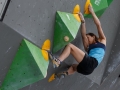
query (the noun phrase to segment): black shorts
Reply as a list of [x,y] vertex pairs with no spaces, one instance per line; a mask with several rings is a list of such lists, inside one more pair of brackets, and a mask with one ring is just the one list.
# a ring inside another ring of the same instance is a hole
[[98,65],[98,62],[95,58],[88,56],[86,53],[83,59],[79,64],[77,67],[77,72],[83,74],[83,75],[87,75],[91,74]]

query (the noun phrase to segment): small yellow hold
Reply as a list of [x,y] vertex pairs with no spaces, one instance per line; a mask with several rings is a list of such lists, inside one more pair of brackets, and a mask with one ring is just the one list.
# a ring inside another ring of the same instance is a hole
[[43,44],[41,50],[42,48],[41,52],[42,50],[42,54],[45,60],[48,61],[49,58],[48,53],[46,50],[50,50],[50,40],[48,38]]
[[55,74],[51,74],[53,75],[49,78],[48,82],[50,82],[54,80],[55,80]]
[[78,14],[79,12],[80,14],[80,6],[78,4],[74,7],[73,12],[73,14],[75,18],[78,22],[81,22],[81,20]]
[[78,14],[80,11],[80,6],[78,4],[74,7],[73,12],[73,14]]
[[84,13],[86,14],[90,14],[89,9],[89,5],[91,5],[92,6],[90,2],[90,0],[87,0],[84,8]]

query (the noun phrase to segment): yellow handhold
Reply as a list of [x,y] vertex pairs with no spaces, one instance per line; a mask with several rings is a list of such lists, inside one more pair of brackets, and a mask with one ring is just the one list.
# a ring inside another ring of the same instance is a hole
[[42,54],[44,58],[44,59],[48,61],[49,57],[48,56],[48,52],[45,50],[50,50],[50,40],[48,38],[43,44],[41,50],[42,48],[41,52],[42,50]]
[[73,12],[73,14],[76,14],[80,12],[80,6],[78,4],[74,7]]
[[81,20],[78,14],[73,14],[77,21],[80,22],[81,22]]
[[49,78],[48,82],[50,82],[54,80],[55,80],[55,74],[51,74],[53,75]]
[[84,8],[84,13],[86,14],[90,14],[89,10],[88,6],[89,7],[90,4],[92,6],[90,2],[90,0],[87,0]]
[[48,52],[44,50],[40,50],[42,51],[42,56],[43,54],[44,59],[48,61],[49,57],[48,56]]
[[78,14],[79,12],[80,14],[80,6],[78,4],[74,7],[73,12],[73,14],[77,21],[80,22],[81,22],[81,20]]
[[50,50],[50,40],[48,39],[46,40],[45,41],[42,46],[42,49],[49,50]]

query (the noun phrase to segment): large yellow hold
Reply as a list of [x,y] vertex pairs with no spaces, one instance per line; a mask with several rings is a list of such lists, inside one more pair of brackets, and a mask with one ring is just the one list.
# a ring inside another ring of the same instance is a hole
[[42,48],[41,52],[42,50],[42,54],[44,58],[44,59],[48,61],[49,58],[48,53],[46,50],[50,50],[50,44],[51,46],[50,41],[48,38],[43,44],[41,50]]
[[80,22],[81,22],[81,20],[78,14],[79,12],[80,14],[80,6],[78,4],[74,7],[73,12],[73,14],[77,21]]
[[90,0],[87,0],[85,5],[84,10],[85,14],[90,14],[89,9],[89,5],[91,5],[92,6],[90,2]]

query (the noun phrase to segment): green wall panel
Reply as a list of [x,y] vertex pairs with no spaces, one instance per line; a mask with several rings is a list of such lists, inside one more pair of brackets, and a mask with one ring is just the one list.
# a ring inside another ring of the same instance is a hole
[[[98,17],[99,17],[103,14],[106,9],[110,4],[113,0],[90,0],[90,1],[95,12]],[[84,14],[85,17],[90,18],[93,16],[90,14]]]
[[107,0],[108,2],[108,7],[112,2],[113,0]]
[[[79,29],[81,23],[77,21],[73,15],[73,14],[68,13],[64,12],[57,11],[56,14],[55,26],[54,31],[54,36],[53,40],[54,38],[53,43],[53,53],[57,52],[59,50],[69,43],[74,40],[76,36]],[[67,41],[64,41],[64,37],[67,36],[69,37],[69,41],[65,42]]]
[[42,79],[46,77],[47,73],[47,72],[49,61],[46,61],[43,57],[40,49],[39,48],[28,41],[24,39],[24,41],[23,39],[18,50],[11,65],[9,70],[8,73],[7,73],[5,78],[0,89],[1,90],[17,90],[26,86]]

